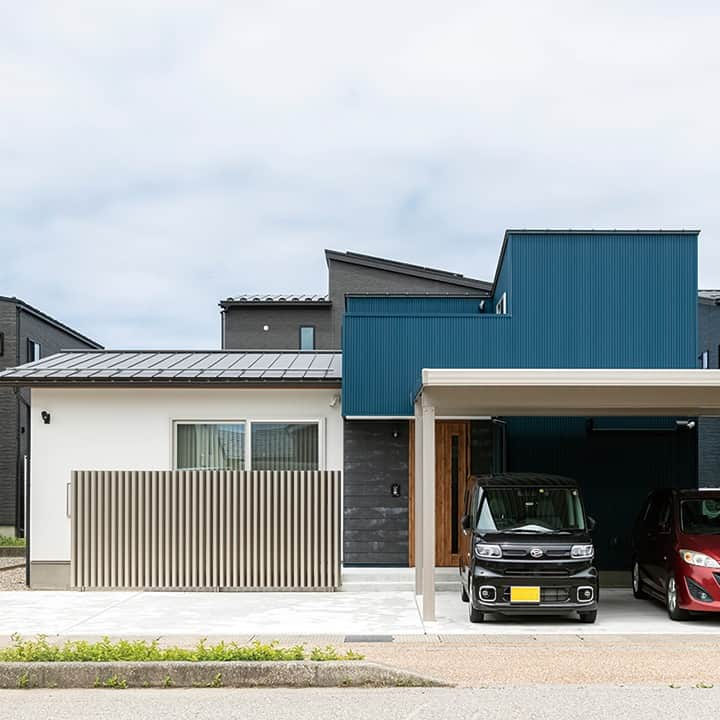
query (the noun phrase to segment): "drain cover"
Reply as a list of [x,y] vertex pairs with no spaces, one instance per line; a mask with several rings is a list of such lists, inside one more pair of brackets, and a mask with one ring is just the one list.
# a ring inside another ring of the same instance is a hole
[[384,642],[393,642],[395,638],[391,635],[346,635],[343,642],[350,643],[361,643]]

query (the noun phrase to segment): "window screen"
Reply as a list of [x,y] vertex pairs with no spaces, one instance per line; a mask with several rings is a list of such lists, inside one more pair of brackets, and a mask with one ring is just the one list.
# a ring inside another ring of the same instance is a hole
[[176,469],[216,469],[245,470],[245,454],[244,450],[245,428],[244,423],[219,424],[199,423],[177,423],[176,457]]
[[251,428],[252,470],[318,470],[318,456],[319,436],[317,423],[275,423],[253,422]]

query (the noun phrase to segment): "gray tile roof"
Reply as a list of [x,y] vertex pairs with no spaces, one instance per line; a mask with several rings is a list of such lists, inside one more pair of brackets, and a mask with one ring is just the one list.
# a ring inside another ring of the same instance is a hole
[[271,303],[330,303],[328,295],[295,294],[289,293],[287,294],[249,294],[230,297],[223,301],[225,303],[256,303],[260,304]]
[[140,384],[144,385],[253,384],[318,384],[339,385],[341,378],[341,354],[337,352],[251,351],[64,351],[40,360],[0,372],[0,383],[28,386],[39,385],[65,385]]

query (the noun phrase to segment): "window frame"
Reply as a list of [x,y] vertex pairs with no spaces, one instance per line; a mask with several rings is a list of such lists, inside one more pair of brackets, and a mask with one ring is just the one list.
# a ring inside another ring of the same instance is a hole
[[710,353],[707,349],[702,351],[698,357],[699,365],[699,369],[709,369],[710,365]]
[[[304,325],[300,325],[298,332],[298,349],[301,351],[307,351],[305,352],[315,351],[317,347],[316,338],[316,326],[313,324],[308,324]],[[302,331],[305,329],[312,329],[312,348],[302,348]]]
[[[33,362],[39,361],[42,357],[42,347],[40,343],[28,337],[26,340],[26,357],[28,363]],[[34,351],[37,347],[37,358],[34,357]]]
[[0,332],[0,357],[4,356],[5,340],[5,334],[4,332]]
[[325,431],[324,418],[295,418],[291,419],[283,418],[261,418],[258,417],[247,420],[250,431],[248,433],[247,469],[252,471],[252,424],[313,424],[317,426],[318,436],[318,471],[326,470],[325,455]]
[[[245,425],[244,431],[245,435],[243,439],[244,457],[244,470],[247,469],[248,445],[247,434],[248,436],[247,420],[234,418],[221,420],[213,419],[173,419],[171,422],[171,462],[170,466],[173,470],[192,471],[193,469],[178,468],[177,462],[178,452],[178,425]],[[203,469],[196,469],[194,471],[202,471]],[[207,468],[204,470],[212,470],[212,468]]]
[[241,424],[245,425],[244,450],[244,471],[252,470],[252,424],[313,424],[317,426],[318,438],[318,471],[325,471],[327,466],[326,455],[326,417],[315,417],[289,418],[285,416],[277,417],[256,417],[219,419],[215,418],[211,419],[193,418],[194,419],[176,418],[171,419],[171,461],[170,466],[174,470],[178,470],[177,463],[178,439],[177,426],[185,424],[224,425]]
[[495,307],[495,315],[507,315],[507,292],[503,292]]

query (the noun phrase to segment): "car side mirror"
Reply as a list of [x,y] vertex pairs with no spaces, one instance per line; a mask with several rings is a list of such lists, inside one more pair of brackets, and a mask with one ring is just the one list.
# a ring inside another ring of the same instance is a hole
[[591,516],[587,516],[587,521],[588,529],[591,533],[596,528],[597,524],[596,520]]
[[462,530],[466,532],[470,530],[471,528],[471,516],[467,514],[466,514],[462,516],[461,520],[461,524]]

